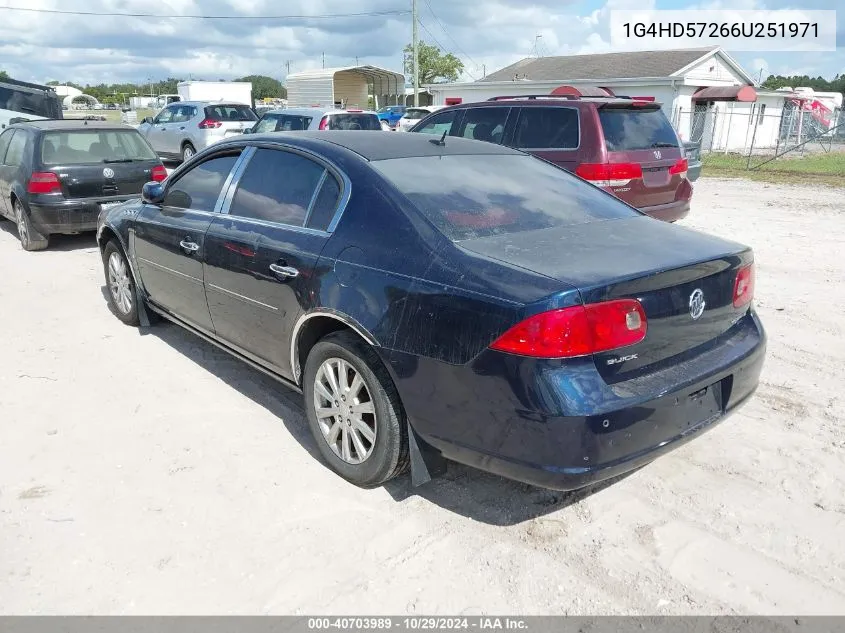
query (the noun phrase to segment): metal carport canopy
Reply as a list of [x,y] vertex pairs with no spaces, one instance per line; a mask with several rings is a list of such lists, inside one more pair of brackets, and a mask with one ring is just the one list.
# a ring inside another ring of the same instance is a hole
[[[398,97],[401,95],[404,103],[405,91],[405,76],[399,73],[385,69],[369,65],[344,68],[336,70],[344,70],[354,72],[365,76],[373,87],[373,97],[392,95]],[[378,92],[376,92],[376,85],[380,86]],[[393,87],[391,91],[391,83]],[[385,91],[383,87],[387,88]]]

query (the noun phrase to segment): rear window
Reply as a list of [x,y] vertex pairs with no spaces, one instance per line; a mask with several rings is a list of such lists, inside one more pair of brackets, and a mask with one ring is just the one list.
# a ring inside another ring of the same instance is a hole
[[299,115],[277,114],[265,114],[255,126],[254,131],[260,133],[282,131],[292,131],[307,130],[312,120],[312,117]]
[[599,116],[604,134],[606,145],[608,151],[623,151],[649,149],[663,147],[679,147],[677,135],[661,109],[605,108],[598,108]]
[[205,109],[206,118],[211,120],[224,122],[229,121],[241,122],[242,121],[256,121],[258,118],[250,107],[243,105],[232,104],[228,105],[223,105],[207,106]]
[[156,155],[139,133],[133,130],[73,130],[75,131],[48,132],[43,135],[41,146],[41,160],[44,165],[65,165],[99,163],[138,160],[156,160]]
[[355,113],[341,113],[329,115],[328,119],[328,129],[335,130],[381,130],[381,124],[377,116],[373,114]]
[[609,194],[584,182],[565,171],[537,158],[518,155],[450,155],[445,156],[402,158],[370,163],[411,200],[420,211],[451,240],[455,241],[626,217],[633,217],[640,214]]

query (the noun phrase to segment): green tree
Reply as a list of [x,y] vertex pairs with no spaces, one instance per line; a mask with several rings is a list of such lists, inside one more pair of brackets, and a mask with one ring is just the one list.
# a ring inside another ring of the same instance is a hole
[[[442,53],[438,47],[420,41],[418,45],[419,71],[419,86],[428,84],[457,81],[464,68],[463,62],[457,57],[451,53]],[[405,48],[405,72],[412,81],[413,78],[413,44],[408,44]]]
[[5,79],[9,78],[9,76],[6,71],[2,70],[0,70],[0,79]]
[[252,92],[254,101],[259,101],[265,98],[287,98],[287,91],[283,84],[279,81],[269,76],[257,75],[252,75],[233,80],[237,82],[248,82],[252,83]]
[[838,75],[832,80],[828,80],[820,76],[814,77],[810,77],[806,75],[796,76],[792,76],[770,75],[762,84],[763,88],[775,90],[784,87],[809,87],[816,91],[827,92],[832,91],[837,92],[841,92],[845,91],[845,76]]

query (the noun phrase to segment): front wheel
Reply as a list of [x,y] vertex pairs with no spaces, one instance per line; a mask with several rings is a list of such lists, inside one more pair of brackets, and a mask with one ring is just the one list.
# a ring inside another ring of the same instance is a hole
[[105,275],[108,288],[108,300],[110,306],[118,318],[124,323],[131,326],[139,326],[139,318],[134,279],[127,260],[119,246],[113,241],[109,241],[103,251],[103,259]]
[[186,143],[183,147],[182,152],[182,161],[185,162],[191,159],[196,153],[194,146],[190,143]]
[[332,469],[350,482],[363,487],[377,486],[404,472],[409,466],[407,424],[397,391],[386,369],[372,348],[351,332],[337,332],[319,341],[309,353],[303,373],[303,390],[308,421],[319,450]]

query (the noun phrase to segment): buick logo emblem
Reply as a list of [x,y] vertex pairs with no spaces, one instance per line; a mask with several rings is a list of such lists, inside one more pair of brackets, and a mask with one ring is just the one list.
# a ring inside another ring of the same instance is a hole
[[693,320],[700,318],[704,311],[705,307],[705,302],[703,293],[701,289],[695,289],[690,296],[689,301],[689,313]]
[[115,174],[112,168],[105,167],[102,172],[104,177],[109,179],[113,178]]
[[661,159],[662,157],[662,155],[660,151],[658,150],[653,151],[653,152],[655,159]]

